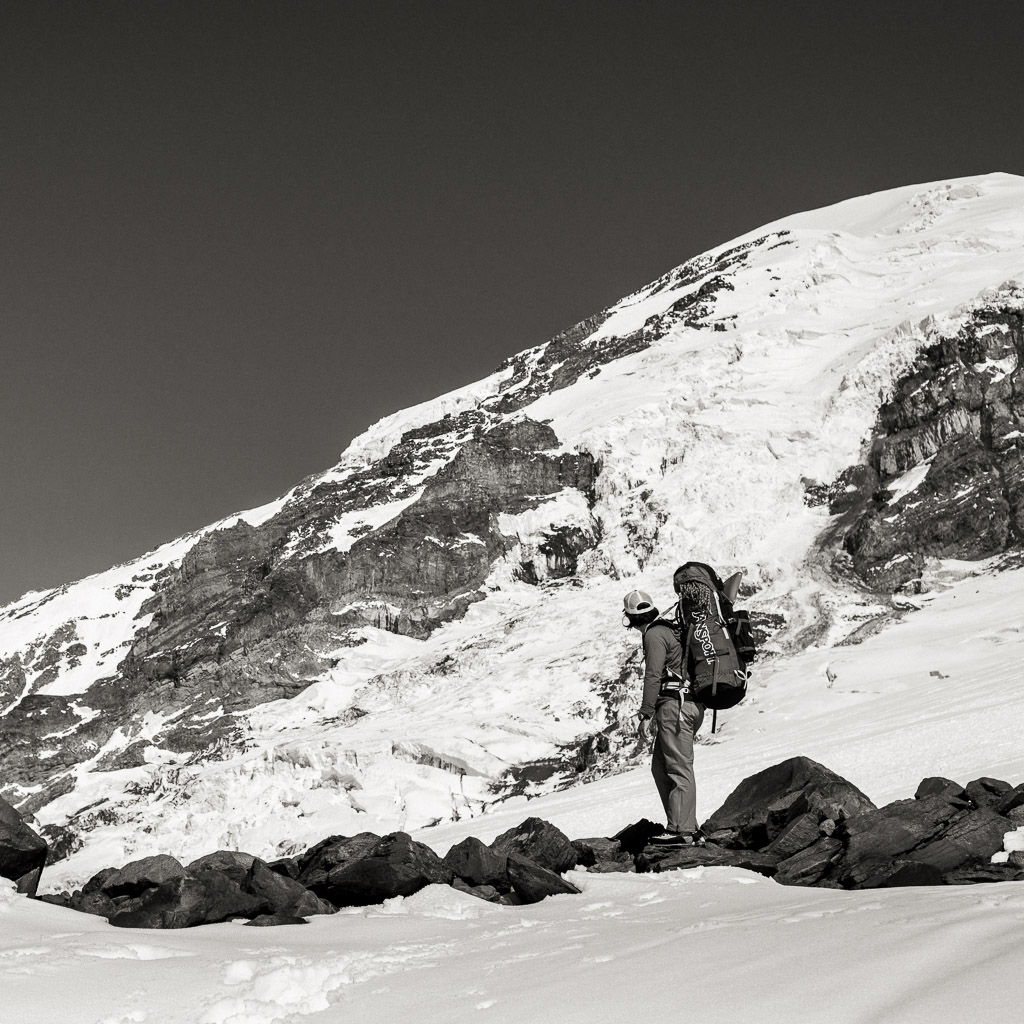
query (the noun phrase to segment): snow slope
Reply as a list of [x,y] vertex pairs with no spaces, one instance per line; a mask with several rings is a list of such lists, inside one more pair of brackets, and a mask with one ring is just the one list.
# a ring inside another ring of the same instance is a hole
[[[808,562],[830,516],[804,503],[806,480],[827,482],[860,457],[881,400],[921,348],[981,304],[1024,304],[1024,178],[995,174],[888,191],[782,220],[695,258],[608,309],[578,349],[588,351],[662,320],[652,345],[597,365],[565,388],[541,387],[519,413],[550,422],[565,450],[589,450],[601,463],[593,508],[565,494],[502,524],[510,540],[508,556],[494,565],[485,600],[423,641],[365,627],[362,646],[327,652],[336,664],[300,696],[238,713],[244,744],[199,762],[152,748],[142,768],[94,772],[96,761],[130,739],[122,734],[77,770],[77,787],[37,813],[42,824],[62,824],[92,804],[87,847],[47,875],[52,888],[81,882],[100,866],[162,851],[188,859],[217,847],[241,847],[266,857],[289,853],[331,833],[418,827],[459,818],[453,829],[487,829],[491,783],[516,764],[560,753],[616,721],[604,689],[635,666],[635,640],[617,626],[621,594],[638,585],[668,604],[671,569],[688,556],[743,570],[759,590],[750,606],[785,615],[787,625],[771,642],[778,659],[758,671],[755,695],[704,751],[722,765],[708,783],[719,796],[769,755],[815,754],[871,793],[870,784],[912,787],[957,739],[925,728],[919,745],[857,746],[855,722],[869,735],[918,721],[906,666],[890,674],[883,663],[851,680],[847,662],[855,648],[834,647],[886,606],[828,578]],[[70,621],[77,622],[40,693],[74,695],[88,709],[88,684],[108,670],[145,620],[134,619],[160,568],[180,562],[193,536],[109,573],[0,609],[0,654],[23,652]],[[269,506],[240,516],[254,524],[322,481],[341,480],[388,452],[407,430],[486,404],[529,383],[511,363],[483,381],[383,420],[353,442],[337,466]],[[983,758],[1016,771],[1008,694],[993,686],[961,709],[954,681],[926,676],[930,696],[983,723],[964,733],[968,762],[986,734]],[[576,579],[532,586],[514,572],[551,525],[571,523],[600,538],[582,557]],[[372,522],[353,514],[337,524],[330,541],[343,551],[356,528],[379,525],[377,509]],[[677,311],[720,278],[698,326]],[[654,813],[645,781],[623,798],[640,813]],[[528,373],[540,373],[545,345],[521,357]],[[629,775],[596,786],[605,807]],[[921,611],[881,636],[902,637]],[[78,658],[63,656],[75,641],[88,649]],[[761,749],[762,710],[773,725]],[[1019,577],[1008,572],[1004,584],[1020,595]],[[878,763],[904,757],[905,773]],[[869,701],[873,686],[886,693],[884,702]]]
[[[1024,1000],[1024,886],[1017,883],[847,892],[786,887],[734,868],[711,868],[651,875],[572,873],[583,895],[555,897],[530,907],[499,907],[438,885],[410,897],[313,920],[305,928],[246,929],[231,923],[178,932],[115,929],[99,919],[30,901],[0,884],[0,988],[5,1019],[20,1024],[250,1024],[361,1021],[613,1022],[651,1015],[673,1021],[786,1024],[928,1024],[956,1020],[1016,1020]],[[1024,571],[979,572],[977,567],[949,563],[935,576],[936,589],[897,625],[850,648],[817,647],[773,664],[751,701],[729,713],[729,733],[696,752],[701,816],[707,816],[742,777],[790,754],[805,753],[844,773],[878,803],[910,795],[922,775],[943,774],[963,782],[982,774],[1024,781],[1024,696],[1015,680],[1024,649],[1019,603]],[[514,801],[472,821],[425,830],[417,836],[440,852],[469,833],[489,838],[530,814],[548,818],[575,836],[608,834],[642,815],[657,815],[654,787],[646,767],[561,793]]]

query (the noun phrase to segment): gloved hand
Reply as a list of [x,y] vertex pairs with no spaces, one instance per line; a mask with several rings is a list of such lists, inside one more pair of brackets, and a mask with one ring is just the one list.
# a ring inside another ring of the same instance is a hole
[[638,740],[643,745],[651,744],[655,740],[657,733],[657,723],[652,719],[638,718],[637,731]]

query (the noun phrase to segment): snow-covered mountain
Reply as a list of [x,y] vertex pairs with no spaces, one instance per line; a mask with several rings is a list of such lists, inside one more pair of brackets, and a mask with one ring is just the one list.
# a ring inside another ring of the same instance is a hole
[[784,219],[694,258],[596,316],[511,359],[483,381],[384,419],[354,441],[335,466],[260,509],[239,513],[98,576],[17,601],[0,611],[0,790],[74,853],[48,875],[75,882],[101,866],[160,851],[187,858],[229,846],[266,856],[288,854],[332,832],[387,831],[473,817],[504,795],[538,792],[615,771],[635,758],[630,731],[619,726],[637,706],[637,641],[618,626],[621,594],[639,585],[669,603],[672,568],[689,557],[745,571],[747,604],[773,659],[759,669],[753,698],[726,718],[717,746],[751,735],[768,700],[784,717],[788,691],[771,689],[798,662],[830,686],[845,648],[875,633],[970,569],[949,560],[972,560],[1015,581],[1013,550],[1024,534],[1024,388],[1024,178],[997,174],[887,191]]

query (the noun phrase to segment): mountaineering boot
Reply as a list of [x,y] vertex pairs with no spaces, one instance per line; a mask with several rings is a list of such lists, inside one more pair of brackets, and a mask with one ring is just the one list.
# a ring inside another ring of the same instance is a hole
[[683,835],[679,833],[664,830],[651,837],[648,841],[648,845],[657,846],[678,846],[685,845],[685,840]]
[[667,829],[649,838],[648,845],[656,846],[696,846],[703,847],[707,844],[704,834],[699,830],[683,833],[672,832]]

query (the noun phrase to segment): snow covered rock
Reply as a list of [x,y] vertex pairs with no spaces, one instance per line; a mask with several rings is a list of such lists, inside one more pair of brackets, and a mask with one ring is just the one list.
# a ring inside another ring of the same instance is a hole
[[0,798],[0,877],[15,881],[18,891],[30,895],[35,895],[47,854],[47,843],[23,821],[20,814],[8,803]]

